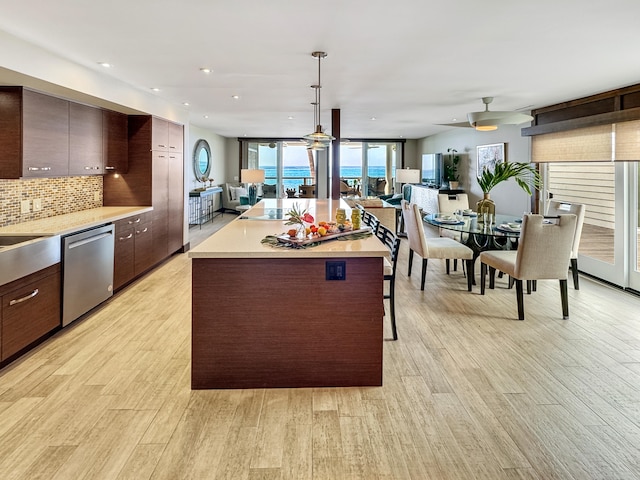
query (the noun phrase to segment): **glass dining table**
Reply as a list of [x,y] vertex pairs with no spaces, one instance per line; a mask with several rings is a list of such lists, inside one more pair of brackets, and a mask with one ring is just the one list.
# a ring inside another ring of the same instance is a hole
[[477,214],[467,215],[456,215],[435,213],[424,215],[423,220],[428,224],[449,230],[461,233],[461,242],[473,250],[474,254],[474,261],[482,251],[504,249],[508,250],[516,248],[520,233],[519,226],[523,220],[512,215],[497,214],[491,224],[478,221]]

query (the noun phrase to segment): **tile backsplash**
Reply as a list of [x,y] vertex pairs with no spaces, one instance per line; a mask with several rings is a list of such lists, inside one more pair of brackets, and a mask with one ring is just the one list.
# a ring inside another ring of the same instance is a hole
[[[89,177],[69,177],[34,179],[24,179],[14,180],[0,179],[0,227],[79,211],[102,206],[103,198],[103,176],[91,176]],[[29,213],[21,213],[22,202],[28,203]]]

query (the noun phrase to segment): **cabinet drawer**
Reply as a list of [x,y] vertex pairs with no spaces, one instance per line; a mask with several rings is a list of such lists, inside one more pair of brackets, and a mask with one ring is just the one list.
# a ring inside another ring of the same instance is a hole
[[134,278],[134,256],[135,234],[135,227],[126,223],[125,225],[116,226],[114,252],[114,289],[117,290]]
[[1,297],[2,309],[1,359],[4,360],[18,352],[54,329],[60,326],[61,319],[60,312],[60,276],[59,272],[45,277],[5,294]]

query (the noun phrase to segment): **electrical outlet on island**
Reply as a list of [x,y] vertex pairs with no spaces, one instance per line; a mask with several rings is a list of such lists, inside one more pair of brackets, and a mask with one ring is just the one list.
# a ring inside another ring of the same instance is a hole
[[42,199],[38,198],[39,199],[33,199],[33,210],[34,212],[42,210]]
[[31,201],[29,200],[22,200],[21,203],[21,212],[22,214],[27,213],[29,213],[31,208]]

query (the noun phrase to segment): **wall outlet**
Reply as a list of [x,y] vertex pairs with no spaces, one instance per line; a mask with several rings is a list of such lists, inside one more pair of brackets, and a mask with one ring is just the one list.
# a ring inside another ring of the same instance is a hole
[[239,179],[239,177],[237,176],[235,176],[233,177],[234,181],[238,181]]
[[21,203],[21,213],[29,213],[30,211],[31,205],[31,201],[29,200],[22,200]]
[[100,193],[98,192],[94,192],[94,201],[98,202],[99,200],[100,202]]
[[42,210],[42,199],[38,198],[39,199],[33,199],[33,210],[34,212]]

